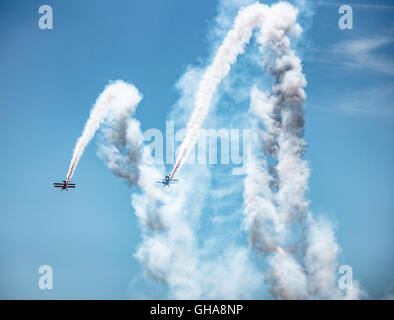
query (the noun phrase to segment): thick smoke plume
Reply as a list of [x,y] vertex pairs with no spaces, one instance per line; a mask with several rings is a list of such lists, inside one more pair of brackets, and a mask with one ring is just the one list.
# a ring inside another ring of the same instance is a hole
[[312,298],[335,299],[352,297],[356,298],[361,294],[357,284],[348,295],[344,294],[337,288],[336,281],[338,247],[331,225],[323,219],[315,221],[308,209],[309,201],[305,198],[308,187],[309,169],[307,163],[302,159],[306,146],[303,136],[304,130],[304,106],[306,81],[302,72],[301,62],[291,47],[290,36],[297,36],[302,29],[296,22],[297,10],[287,3],[278,3],[270,8],[270,13],[265,15],[257,39],[261,51],[265,56],[262,65],[272,75],[274,83],[271,92],[264,92],[255,87],[251,90],[251,102],[250,111],[258,118],[260,127],[255,142],[261,152],[255,155],[247,171],[247,176],[244,183],[245,226],[250,233],[250,243],[253,248],[267,256],[270,267],[267,271],[266,278],[273,296],[284,299],[301,299]]

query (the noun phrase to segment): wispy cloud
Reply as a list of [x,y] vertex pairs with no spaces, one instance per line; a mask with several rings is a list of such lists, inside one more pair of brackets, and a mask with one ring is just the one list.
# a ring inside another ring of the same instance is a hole
[[335,95],[335,101],[320,102],[319,104],[311,103],[308,107],[318,110],[338,112],[343,112],[351,116],[369,116],[390,117],[394,116],[394,83],[389,82],[383,85],[372,86],[357,90],[353,90],[350,92]]
[[[394,9],[394,5],[377,4],[375,3],[368,4],[364,3],[365,4],[355,3],[347,3],[348,4],[355,8],[364,9],[370,9],[381,10]],[[338,7],[346,3],[339,2],[317,1],[316,4],[318,6],[338,6]]]
[[378,49],[383,46],[387,45],[394,42],[394,38],[382,37],[376,38],[366,38],[362,39],[352,40],[341,42],[334,46],[333,51],[334,52],[351,55],[361,55],[370,54],[374,50]]
[[354,40],[349,40],[341,42],[335,45],[332,50],[333,55],[335,56],[341,55],[343,58],[343,64],[350,68],[355,69],[365,68],[384,73],[394,76],[394,60],[383,54],[378,52],[381,49],[386,46],[391,45],[394,41],[394,37],[389,37],[382,36],[375,38],[366,38]]
[[342,41],[335,44],[330,48],[326,49],[317,49],[313,57],[308,60],[321,63],[328,63],[338,65],[347,69],[356,70],[371,70],[389,75],[394,77],[394,60],[383,51],[386,46],[391,46],[394,42],[394,37],[386,36],[382,35],[377,37],[367,37]]
[[338,105],[339,109],[349,114],[354,115],[366,115],[389,116],[394,116],[394,103],[392,102],[394,97],[394,87],[392,83],[387,85],[374,87],[345,94],[339,99],[340,101]]

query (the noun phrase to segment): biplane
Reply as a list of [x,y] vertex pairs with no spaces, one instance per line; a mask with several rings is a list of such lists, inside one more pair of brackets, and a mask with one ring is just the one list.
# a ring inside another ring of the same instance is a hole
[[163,185],[163,187],[167,186],[170,187],[170,184],[175,184],[179,182],[179,180],[170,178],[170,176],[165,176],[165,178],[159,181],[156,181],[156,183],[159,183]]
[[76,187],[74,183],[71,183],[65,180],[63,180],[63,183],[53,183],[53,186],[56,188],[61,188],[61,191],[65,190],[68,191],[68,188],[74,188]]

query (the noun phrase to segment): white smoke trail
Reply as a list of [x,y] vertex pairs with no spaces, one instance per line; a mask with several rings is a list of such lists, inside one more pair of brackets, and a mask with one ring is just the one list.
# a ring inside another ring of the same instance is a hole
[[[304,199],[309,171],[305,163],[301,162],[302,152],[294,152],[294,148],[301,148],[304,144],[301,138],[288,133],[291,137],[286,136],[282,131],[288,131],[290,127],[285,127],[275,119],[273,109],[282,107],[271,102],[277,101],[273,96],[269,97],[255,87],[251,93],[252,98],[250,110],[259,118],[265,129],[258,137],[257,145],[263,146],[265,155],[274,155],[277,159],[273,175],[269,174],[268,166],[264,157],[256,157],[248,168],[244,184],[244,201],[245,225],[250,234],[250,240],[252,248],[267,255],[270,267],[266,274],[266,279],[271,287],[271,294],[275,297],[286,299],[304,299],[308,298],[331,299],[358,299],[364,295],[357,282],[353,281],[353,289],[342,292],[337,288],[337,257],[339,250],[332,227],[328,220],[321,218],[314,220],[308,209],[307,201]],[[283,197],[282,185],[288,193],[289,200]],[[287,137],[288,140],[281,141],[281,137]],[[286,167],[283,162],[293,164]],[[277,157],[282,153],[282,158]]]
[[[267,273],[267,280],[271,287],[271,292],[274,297],[289,299],[321,298],[325,299],[356,298],[360,297],[360,291],[357,283],[351,293],[344,294],[336,287],[336,276],[338,247],[330,224],[321,219],[316,222],[308,210],[309,202],[304,198],[308,187],[309,169],[307,163],[302,158],[306,145],[302,138],[304,129],[303,106],[306,82],[302,72],[301,62],[290,47],[289,30],[298,30],[295,35],[299,34],[300,28],[296,23],[297,10],[291,6],[280,3],[271,7],[270,15],[267,15],[257,40],[260,46],[261,52],[269,54],[265,60],[268,70],[274,77],[276,83],[269,95],[254,87],[251,92],[251,104],[250,111],[258,118],[265,129],[258,137],[257,145],[261,145],[266,156],[274,159],[274,165],[272,169],[262,157],[255,157],[247,171],[244,193],[245,209],[245,224],[251,235],[251,243],[252,247],[268,255],[270,269]],[[301,249],[307,249],[304,255]]]
[[251,92],[251,111],[261,122],[266,129],[258,135],[258,140],[264,149],[265,156],[274,158],[277,162],[277,166],[268,165],[264,157],[254,158],[247,170],[247,176],[244,183],[245,225],[251,234],[251,247],[270,256],[269,263],[271,267],[266,279],[271,284],[271,292],[273,296],[288,299],[302,299],[308,297],[307,278],[302,266],[290,252],[289,232],[285,227],[294,216],[294,212],[303,212],[299,205],[303,201],[304,190],[294,183],[295,178],[303,186],[304,171],[298,160],[294,155],[302,154],[303,144],[298,140],[302,133],[302,102],[306,96],[302,88],[307,84],[301,72],[301,65],[290,46],[289,34],[299,35],[301,29],[296,22],[297,10],[287,3],[279,3],[269,7],[269,13],[262,20],[257,40],[269,71],[275,76],[276,84],[269,96],[254,87]]
[[175,177],[178,171],[185,162],[191,149],[196,142],[199,136],[199,130],[209,111],[213,95],[218,85],[225,76],[229,73],[231,66],[236,60],[238,55],[244,52],[244,47],[249,41],[252,35],[252,31],[260,25],[266,14],[269,9],[268,6],[258,3],[241,9],[234,23],[233,28],[229,31],[218,50],[211,65],[206,70],[201,80],[195,96],[195,107],[187,126],[187,134],[180,147],[178,156],[173,169],[170,175],[171,178]]
[[133,112],[142,98],[137,89],[132,85],[119,80],[107,85],[104,90],[97,99],[91,111],[88,119],[84,127],[82,134],[77,141],[67,175],[66,181],[69,182],[73,175],[75,169],[84,150],[100,126],[107,117],[116,117],[125,116]]

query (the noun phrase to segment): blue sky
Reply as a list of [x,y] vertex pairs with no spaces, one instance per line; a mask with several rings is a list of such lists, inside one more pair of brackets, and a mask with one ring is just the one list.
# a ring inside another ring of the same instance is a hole
[[[39,30],[38,25],[40,1],[3,1],[0,5],[0,137],[2,153],[0,171],[0,298],[98,298],[121,299],[141,296],[153,287],[159,297],[167,297],[164,286],[143,282],[130,291],[130,285],[142,277],[142,268],[133,256],[141,240],[141,232],[130,204],[130,189],[110,172],[98,156],[95,140],[86,149],[73,179],[78,184],[75,192],[59,192],[51,187],[51,183],[64,178],[75,142],[81,131],[94,101],[109,80],[121,79],[134,84],[144,95],[136,115],[144,130],[151,128],[165,129],[165,120],[171,120],[171,110],[180,97],[175,85],[189,65],[205,66],[212,53],[213,26],[218,4],[213,1],[50,1],[54,14],[54,30]],[[306,107],[306,139],[308,147],[305,157],[312,169],[309,196],[313,213],[326,215],[335,223],[338,242],[342,249],[338,262],[352,266],[354,275],[372,298],[380,298],[394,292],[393,219],[394,161],[394,99],[393,21],[394,8],[389,1],[359,1],[353,2],[354,30],[339,30],[338,25],[338,3],[327,1],[313,6],[313,16],[305,17],[300,21],[306,32],[296,46],[303,59],[304,72],[308,81]],[[50,264],[54,271],[54,290],[44,291],[38,288],[38,266]],[[247,244],[247,237],[235,227],[241,243]],[[207,206],[202,224],[214,209]],[[221,176],[222,168],[214,168],[210,174]],[[229,210],[237,202],[221,204]],[[234,68],[243,67],[242,59]],[[208,235],[198,232],[201,239]]]

